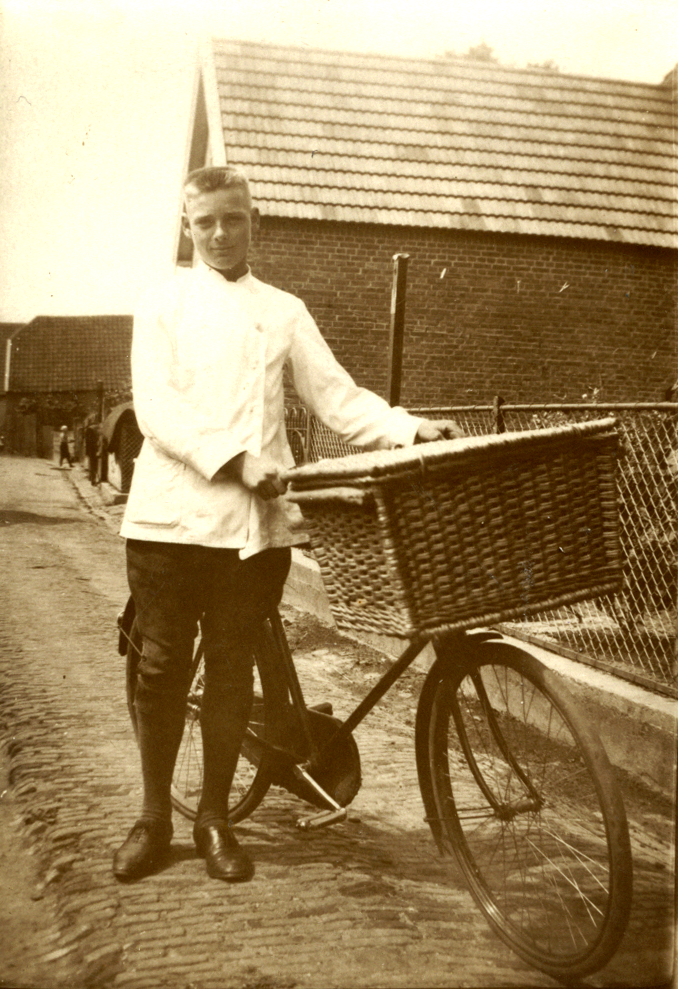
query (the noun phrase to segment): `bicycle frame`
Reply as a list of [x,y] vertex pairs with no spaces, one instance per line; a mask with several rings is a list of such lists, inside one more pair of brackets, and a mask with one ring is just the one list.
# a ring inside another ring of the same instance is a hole
[[[301,732],[301,751],[297,751],[296,738],[298,734],[291,723],[283,727],[283,744],[265,739],[248,729],[245,740],[253,743],[261,750],[278,758],[282,769],[276,783],[307,800],[313,797],[327,806],[330,810],[299,821],[300,828],[315,828],[346,818],[346,808],[340,805],[320,784],[314,777],[330,767],[339,752],[352,743],[352,733],[417,657],[428,643],[432,641],[437,653],[449,652],[452,646],[459,655],[463,654],[466,644],[465,631],[440,634],[424,634],[411,640],[402,653],[328,739],[318,744],[312,719],[322,710],[322,706],[311,708],[307,706],[279,613],[276,607],[269,615],[267,620],[275,641],[276,652],[281,661],[284,681],[290,700],[290,706]],[[119,635],[119,652],[125,652],[135,612],[131,596],[124,610],[118,617]],[[194,657],[191,673],[192,680],[202,659],[203,647],[200,641]],[[494,637],[495,633],[474,632],[474,640]],[[497,725],[498,739],[503,741]],[[285,769],[293,775],[285,776]]]
[[[338,804],[319,784],[312,775],[330,767],[336,753],[351,737],[353,731],[373,709],[390,688],[419,655],[428,642],[433,641],[436,651],[449,650],[452,641],[458,651],[463,652],[465,645],[465,631],[447,633],[438,637],[434,635],[423,635],[411,640],[402,653],[330,737],[320,746],[316,743],[310,719],[312,710],[307,707],[280,617],[276,608],[268,618],[283,665],[285,680],[291,700],[291,705],[302,729],[305,752],[296,752],[285,746],[259,738],[258,742],[263,749],[281,758],[300,780],[330,807],[330,811],[300,821],[299,826],[304,829],[331,824],[346,817],[346,809]],[[474,633],[475,640],[495,637],[495,633]]]

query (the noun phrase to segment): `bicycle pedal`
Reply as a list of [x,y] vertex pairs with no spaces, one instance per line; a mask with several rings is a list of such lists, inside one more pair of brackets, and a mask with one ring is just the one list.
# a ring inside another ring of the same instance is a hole
[[296,825],[299,830],[313,830],[332,825],[346,820],[348,815],[346,808],[340,808],[337,810],[333,810],[322,812],[311,817],[297,820]]

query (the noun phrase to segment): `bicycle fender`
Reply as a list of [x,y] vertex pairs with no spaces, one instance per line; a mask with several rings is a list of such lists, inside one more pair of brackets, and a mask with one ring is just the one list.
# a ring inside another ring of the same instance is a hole
[[450,663],[457,667],[469,657],[478,647],[487,642],[493,642],[502,641],[503,637],[501,633],[495,630],[472,630],[464,632],[456,632],[434,638],[433,644],[437,659],[442,663]]

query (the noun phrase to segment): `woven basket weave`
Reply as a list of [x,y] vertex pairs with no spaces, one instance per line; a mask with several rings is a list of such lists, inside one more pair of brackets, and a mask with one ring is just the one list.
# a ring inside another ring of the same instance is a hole
[[491,624],[617,590],[621,579],[615,475],[617,443],[614,419],[608,419],[557,428],[438,442],[397,450],[358,454],[306,465],[289,472],[289,498],[301,506],[337,623],[343,627],[409,638],[421,633]]

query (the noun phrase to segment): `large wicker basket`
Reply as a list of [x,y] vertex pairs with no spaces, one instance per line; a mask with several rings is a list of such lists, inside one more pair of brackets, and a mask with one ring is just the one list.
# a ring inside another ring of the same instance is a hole
[[301,506],[336,619],[339,626],[407,638],[432,630],[457,629],[499,622],[617,590],[621,579],[615,475],[617,440],[613,418],[563,427],[431,443],[404,449],[358,454],[302,466],[289,473],[289,498]]

